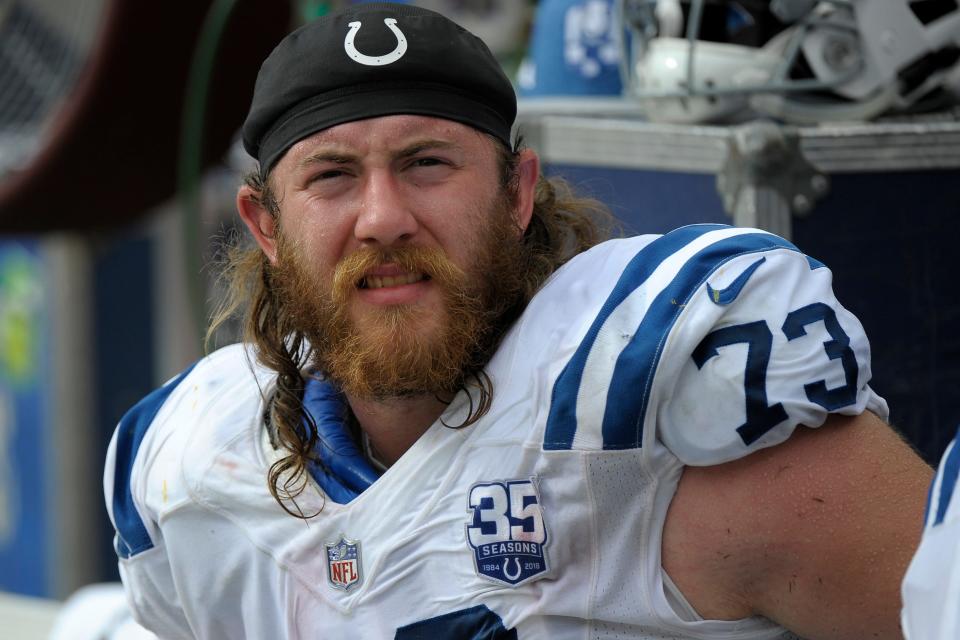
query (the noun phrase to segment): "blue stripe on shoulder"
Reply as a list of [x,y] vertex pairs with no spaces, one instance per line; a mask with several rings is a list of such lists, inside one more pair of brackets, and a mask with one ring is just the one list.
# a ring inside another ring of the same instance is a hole
[[653,300],[633,337],[618,358],[610,385],[602,426],[604,449],[622,449],[639,447],[642,439],[642,424],[655,374],[666,339],[685,306],[710,275],[726,262],[741,255],[782,248],[798,251],[796,247],[782,238],[768,234],[752,233],[723,239],[703,249],[686,262],[669,285]]
[[548,416],[543,445],[545,450],[562,450],[571,448],[576,429],[576,407],[579,390],[587,358],[605,321],[622,302],[636,289],[640,287],[665,260],[691,242],[709,232],[730,227],[714,224],[684,226],[655,240],[638,252],[627,265],[617,283],[576,351],[559,376],[553,388],[550,411]]
[[960,443],[958,439],[960,435],[960,429],[951,446],[951,450],[942,462],[936,476],[940,478],[940,489],[936,515],[932,525],[937,526],[944,521],[960,472]]
[[146,396],[122,417],[117,429],[117,436],[112,504],[117,536],[116,551],[119,557],[127,558],[152,548],[153,544],[136,508],[130,486],[132,468],[139,448],[149,428],[165,401],[197,363],[193,364],[176,378],[165,385]]
[[[706,247],[688,260],[667,287],[652,301],[631,340],[618,357],[608,391],[602,425],[603,449],[627,449],[641,446],[643,418],[663,345],[685,305],[711,274],[728,261],[741,255],[782,248],[800,252],[795,246],[782,238],[764,233],[748,233],[720,240]],[[630,293],[642,285],[663,261],[704,233],[728,227],[724,225],[694,225],[666,234],[639,252],[629,264],[572,358],[558,378],[554,388],[544,441],[545,450],[571,449],[576,429],[576,405],[586,361],[604,323]],[[807,258],[811,270],[824,266],[817,261]]]

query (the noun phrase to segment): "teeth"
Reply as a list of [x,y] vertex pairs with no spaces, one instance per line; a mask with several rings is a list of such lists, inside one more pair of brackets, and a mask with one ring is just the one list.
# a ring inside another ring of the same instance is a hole
[[365,280],[366,287],[370,289],[376,289],[416,283],[423,278],[422,274],[408,273],[408,274],[397,276],[385,276],[381,277],[373,276],[367,276]]

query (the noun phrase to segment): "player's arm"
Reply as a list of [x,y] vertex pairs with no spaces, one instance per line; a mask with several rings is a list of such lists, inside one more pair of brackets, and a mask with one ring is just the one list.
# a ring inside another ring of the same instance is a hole
[[662,565],[697,611],[706,618],[735,619],[763,614],[805,638],[899,638],[900,583],[920,535],[926,493],[932,470],[885,424],[869,411],[855,417],[832,415],[819,429],[798,428],[787,442],[723,465],[686,468],[665,522]]
[[754,230],[724,229],[705,232],[698,241],[714,241],[687,258],[670,287],[681,304],[664,346],[651,396],[658,403],[655,441],[646,430],[649,451],[661,443],[686,467],[666,521],[662,545],[664,568],[702,616],[720,620],[763,614],[806,638],[898,638],[899,584],[919,536],[930,470],[886,423],[887,405],[868,385],[872,376],[869,344],[861,322],[835,299],[830,269],[783,240]]
[[901,620],[905,636],[911,640],[952,640],[960,636],[960,623],[957,606],[957,589],[960,584],[960,496],[957,490],[957,481],[960,476],[960,431],[945,450],[930,488],[925,518],[923,538],[905,576],[901,590],[903,601]]

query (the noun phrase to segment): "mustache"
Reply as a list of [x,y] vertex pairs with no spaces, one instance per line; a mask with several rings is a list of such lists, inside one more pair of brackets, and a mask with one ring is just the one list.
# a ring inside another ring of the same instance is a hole
[[371,249],[367,248],[361,249],[342,259],[337,265],[333,274],[332,293],[336,302],[343,302],[359,286],[370,271],[385,264],[395,264],[407,272],[421,273],[442,286],[449,286],[462,282],[466,277],[465,271],[455,264],[441,249],[418,246],[407,246],[387,249],[379,248]]

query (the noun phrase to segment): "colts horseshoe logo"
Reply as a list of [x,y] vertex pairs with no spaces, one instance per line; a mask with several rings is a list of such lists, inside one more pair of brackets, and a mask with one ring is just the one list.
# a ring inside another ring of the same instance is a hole
[[393,33],[397,40],[397,47],[391,52],[381,56],[370,56],[360,53],[354,45],[354,40],[362,24],[359,20],[348,24],[349,30],[344,42],[344,49],[351,59],[366,66],[381,66],[390,64],[400,59],[405,53],[407,49],[407,41],[404,34],[396,25],[397,20],[393,18],[385,18],[384,23]]
[[522,572],[519,558],[514,557],[516,564],[516,571],[513,575],[508,572],[509,559],[505,559],[502,570],[504,575],[508,578],[509,581],[514,582],[518,581]]

